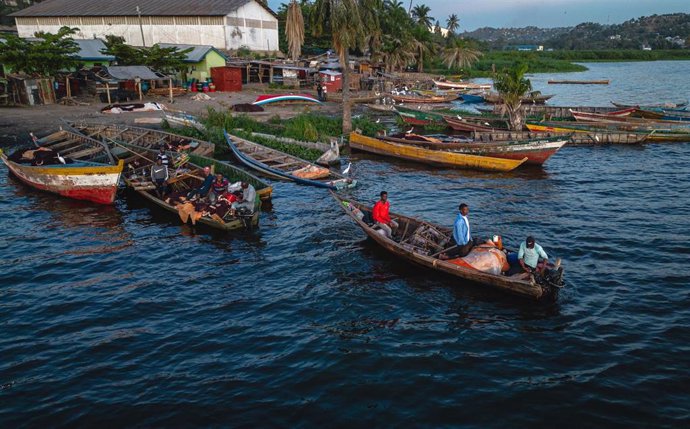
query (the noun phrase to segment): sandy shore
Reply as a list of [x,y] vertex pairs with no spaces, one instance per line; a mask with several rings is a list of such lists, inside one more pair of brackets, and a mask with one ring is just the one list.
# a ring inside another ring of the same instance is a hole
[[[39,136],[48,134],[59,128],[63,119],[135,125],[147,127],[156,127],[151,122],[158,118],[162,118],[161,112],[150,112],[111,114],[103,114],[99,111],[107,105],[94,98],[78,100],[90,104],[86,106],[67,106],[59,104],[27,107],[0,107],[0,145],[7,147],[28,141],[29,131]],[[158,97],[145,97],[143,102],[154,101],[163,104],[171,109],[183,111],[195,115],[203,115],[209,107],[219,110],[225,110],[238,103],[251,103],[256,99],[257,95],[275,91],[267,90],[265,85],[252,84],[244,87],[242,92],[230,93],[208,93],[212,100],[202,101],[192,100],[193,93],[174,98],[174,103],[170,104],[166,98]],[[267,120],[276,115],[284,119],[306,111],[319,112],[325,114],[338,114],[341,110],[340,105],[335,103],[323,103],[325,104],[273,105],[265,106],[265,112],[248,113],[258,120]],[[285,93],[305,93],[310,91],[281,91]],[[149,123],[134,123],[138,119]]]

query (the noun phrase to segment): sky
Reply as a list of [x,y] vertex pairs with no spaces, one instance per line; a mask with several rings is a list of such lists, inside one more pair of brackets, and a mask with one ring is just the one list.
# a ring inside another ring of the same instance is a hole
[[[630,19],[657,14],[678,13],[690,13],[690,0],[427,0],[421,1],[413,0],[413,4],[425,4],[431,8],[430,15],[444,24],[448,16],[453,13],[458,15],[460,22],[460,31],[471,31],[481,27],[519,27],[534,26],[544,28],[571,26],[584,22],[595,22],[603,24],[619,24]],[[269,0],[269,5],[275,10],[288,0]],[[401,0],[407,7],[409,0]]]

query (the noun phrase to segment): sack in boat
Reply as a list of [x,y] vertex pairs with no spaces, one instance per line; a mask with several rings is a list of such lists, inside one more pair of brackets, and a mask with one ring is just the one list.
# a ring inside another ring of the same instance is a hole
[[188,202],[186,203],[177,205],[178,214],[182,222],[186,224],[189,219],[190,215],[190,214],[194,212],[194,206],[192,203]]
[[487,273],[498,275],[509,270],[510,266],[507,260],[505,253],[500,250],[491,242],[487,242],[486,244],[482,244],[473,248],[469,254],[465,257],[448,260],[448,262],[461,266],[478,270]]
[[297,170],[292,171],[291,174],[297,177],[305,179],[309,179],[314,180],[328,177],[330,174],[330,170],[321,167],[315,166],[307,166]]

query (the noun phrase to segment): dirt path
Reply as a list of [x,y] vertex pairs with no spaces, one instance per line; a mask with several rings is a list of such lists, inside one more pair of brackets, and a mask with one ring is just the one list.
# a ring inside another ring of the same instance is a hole
[[[63,119],[135,125],[147,127],[156,126],[149,123],[136,124],[135,120],[162,118],[161,112],[150,112],[111,114],[103,114],[99,111],[107,105],[95,99],[81,100],[90,103],[88,106],[67,106],[58,104],[27,107],[0,107],[0,145],[5,147],[28,141],[29,131],[39,136],[45,135],[59,128]],[[191,100],[194,93],[176,97],[173,104],[169,104],[167,100],[159,97],[145,97],[143,101],[156,101],[172,109],[183,111],[195,115],[204,115],[209,107],[219,110],[225,110],[238,103],[252,103],[259,94],[267,93],[265,87],[258,85],[247,85],[242,92],[232,93],[208,93],[212,100],[202,101]],[[276,115],[285,119],[306,111],[318,112],[331,115],[341,112],[340,104],[331,103],[319,104],[280,105],[265,105],[265,112],[248,113],[257,120],[264,121]],[[286,93],[302,93],[304,92],[284,91]]]

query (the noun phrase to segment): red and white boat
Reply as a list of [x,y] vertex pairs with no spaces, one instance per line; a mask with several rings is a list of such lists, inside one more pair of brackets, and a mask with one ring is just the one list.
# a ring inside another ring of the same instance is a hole
[[116,164],[106,145],[94,139],[69,131],[61,130],[35,142],[38,148],[31,150],[19,150],[9,155],[0,150],[0,158],[17,178],[31,187],[70,198],[104,204],[113,204],[124,163],[120,161]]
[[434,84],[440,89],[449,89],[472,90],[488,90],[492,88],[492,84],[480,84],[469,82],[440,81],[433,80]]
[[570,112],[575,119],[579,121],[596,121],[607,120],[617,122],[625,122],[627,117],[637,110],[636,108],[627,108],[619,110],[606,113],[593,113],[577,111],[570,109]]
[[318,99],[313,96],[309,94],[264,94],[258,96],[252,104],[255,105],[263,105],[271,103],[280,102],[308,102],[321,103]]

